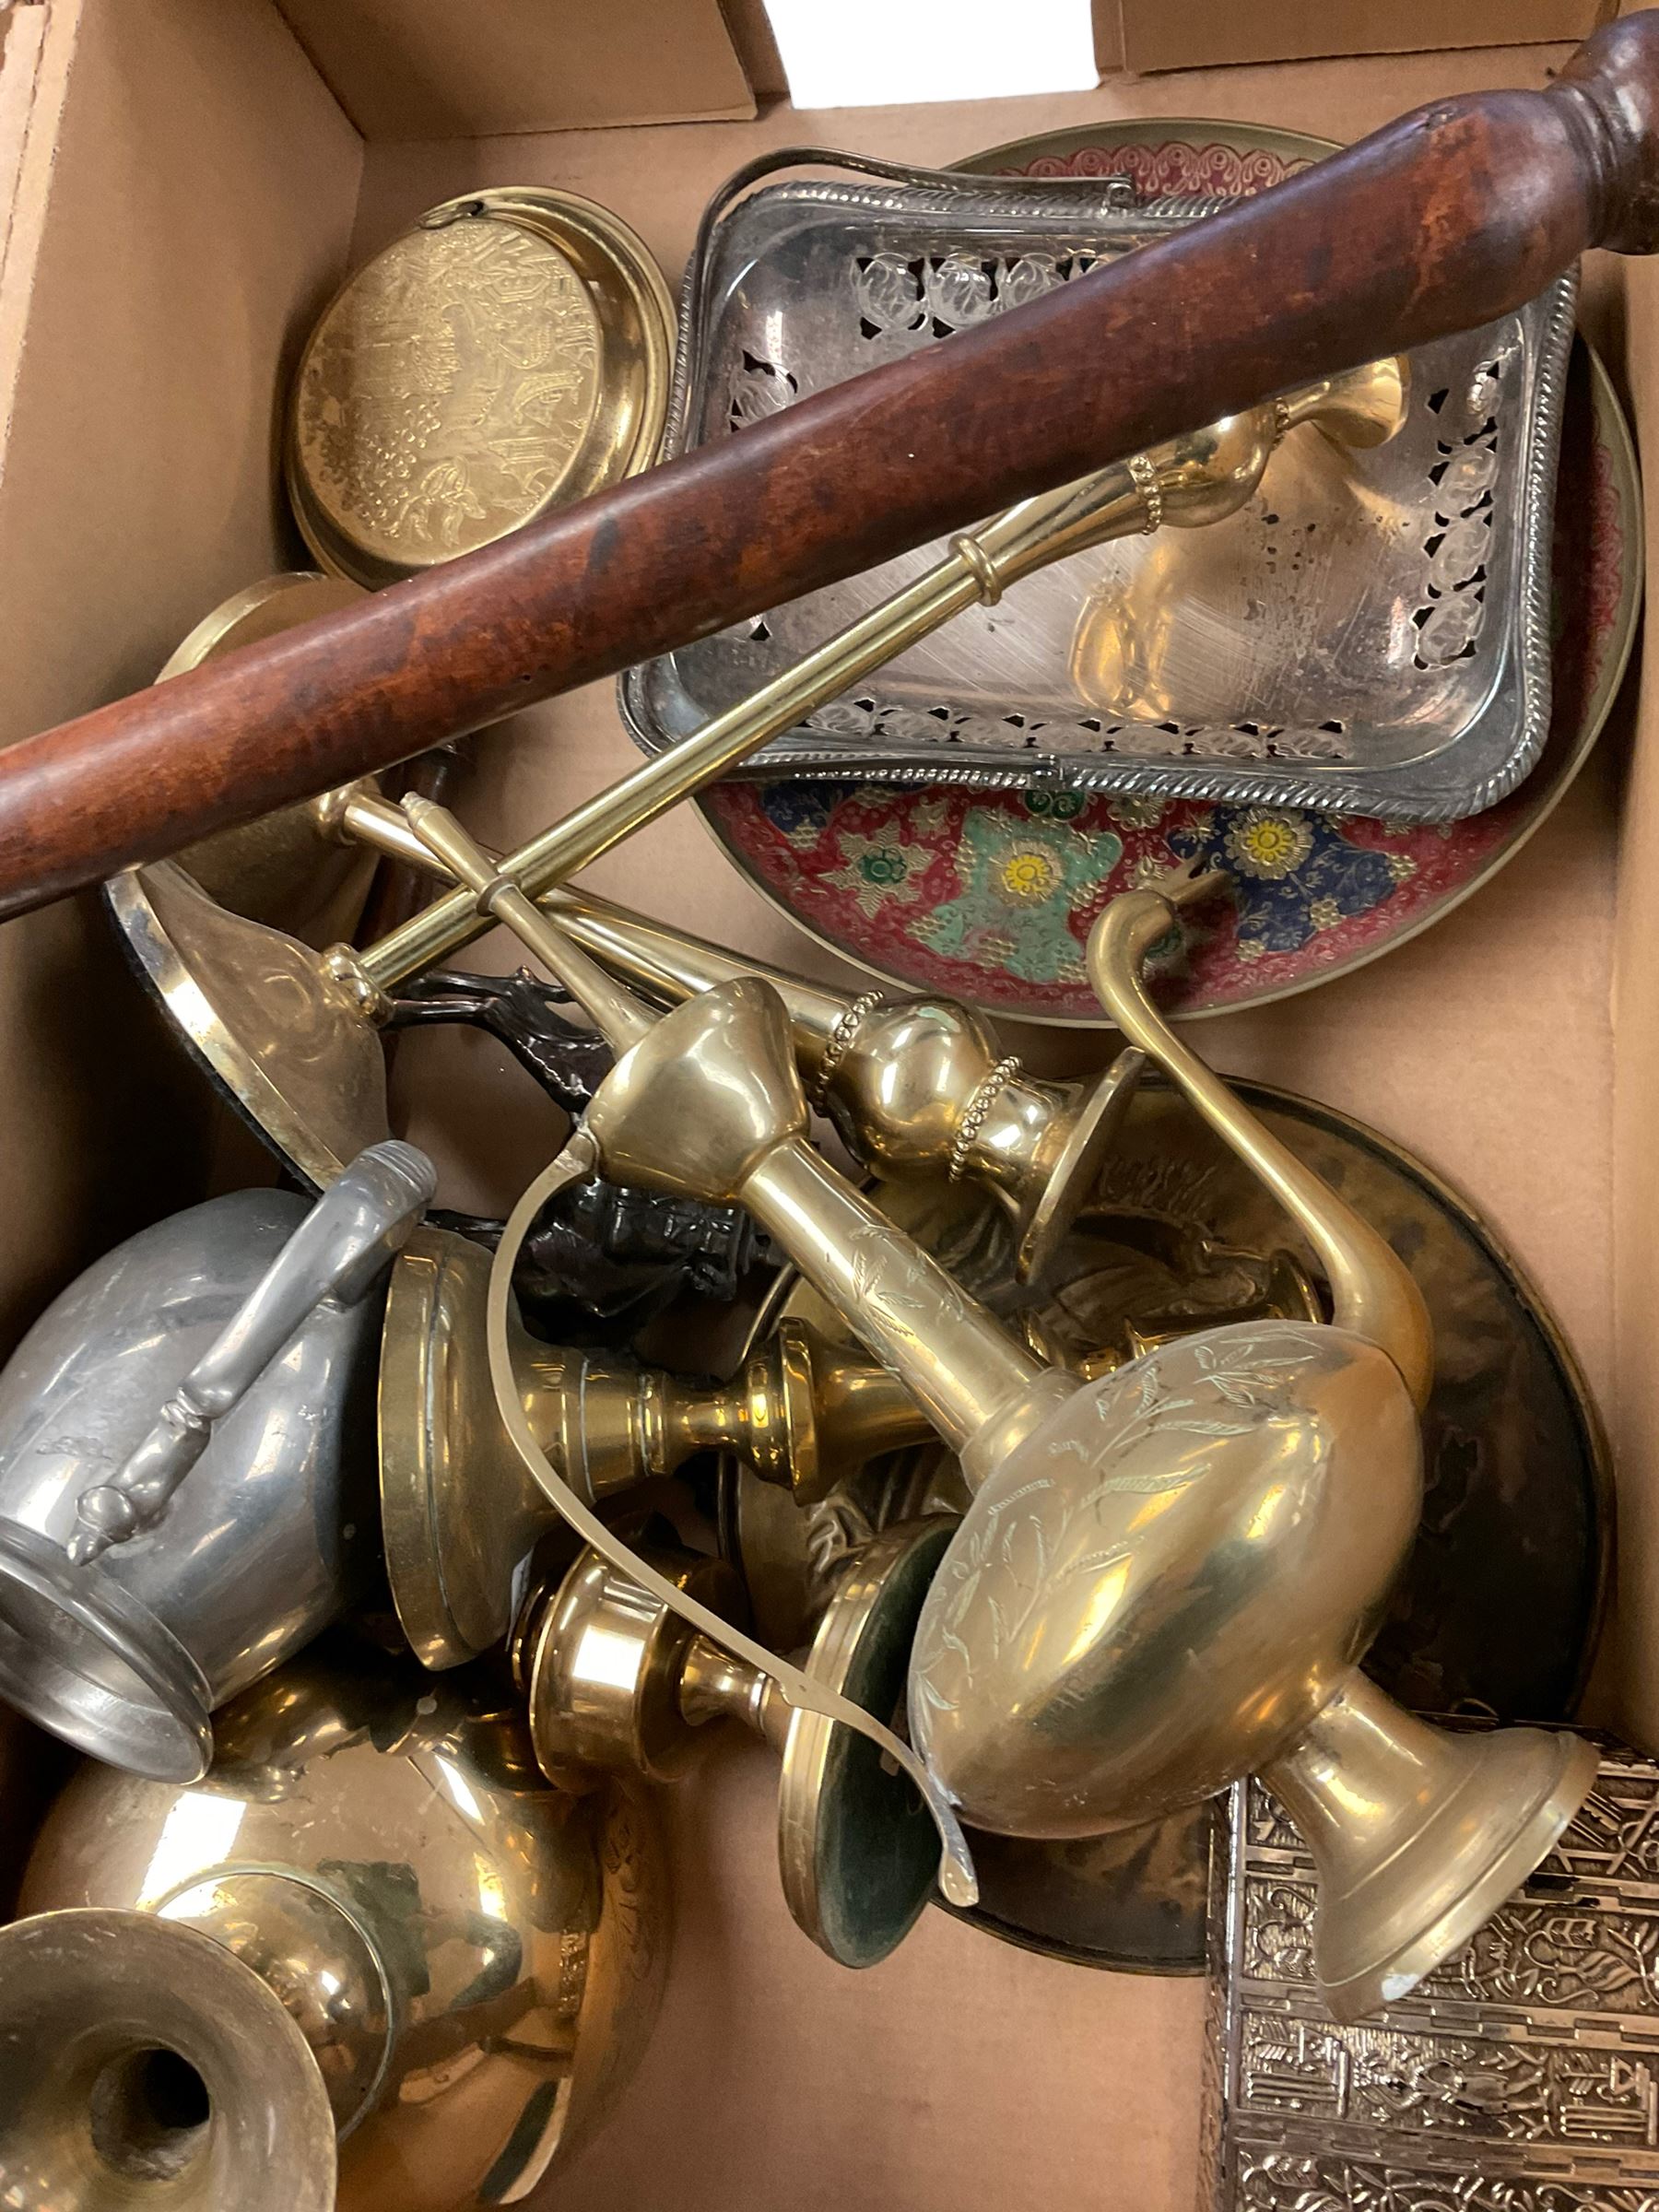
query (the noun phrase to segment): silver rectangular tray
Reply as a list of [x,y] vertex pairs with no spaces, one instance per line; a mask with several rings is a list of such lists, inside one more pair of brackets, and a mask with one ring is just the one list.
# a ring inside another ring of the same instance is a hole
[[[766,747],[746,772],[1006,786],[1038,783],[1365,813],[1406,822],[1453,819],[1493,805],[1530,771],[1547,732],[1550,514],[1576,279],[1568,276],[1515,315],[1416,352],[1408,421],[1392,442],[1369,453],[1340,453],[1312,427],[1290,433],[1245,510],[1207,530],[1169,530],[1083,553],[1020,583],[994,608],[973,608]],[[1218,201],[1133,202],[1123,180],[1038,183],[901,169],[797,151],[754,165],[713,204],[686,281],[667,451],[689,451],[863,370],[912,352],[1213,211]],[[623,718],[644,748],[656,751],[751,692],[940,557],[930,546],[628,672],[619,688]],[[770,170],[851,171],[762,182]]]

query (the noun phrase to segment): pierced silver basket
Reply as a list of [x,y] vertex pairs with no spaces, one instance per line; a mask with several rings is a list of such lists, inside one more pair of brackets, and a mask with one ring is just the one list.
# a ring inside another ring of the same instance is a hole
[[[1002,786],[1044,784],[1365,813],[1402,821],[1454,819],[1494,804],[1528,773],[1548,730],[1550,517],[1576,279],[1568,276],[1516,314],[1415,353],[1409,419],[1391,443],[1369,453],[1340,453],[1311,428],[1290,434],[1244,511],[1213,527],[1136,537],[1077,556],[1020,583],[994,608],[971,610],[766,747],[747,772]],[[682,294],[679,362],[665,450],[691,451],[865,369],[896,359],[1050,289],[1227,204],[1219,200],[1133,201],[1125,179],[1043,182],[920,171],[802,150],[766,158],[735,178],[711,207]],[[628,672],[619,687],[623,718],[644,748],[656,751],[747,695],[915,575],[944,549],[933,546]]]

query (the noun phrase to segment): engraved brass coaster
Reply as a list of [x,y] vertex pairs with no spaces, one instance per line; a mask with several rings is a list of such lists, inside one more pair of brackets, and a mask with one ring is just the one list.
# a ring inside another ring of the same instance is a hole
[[1659,1942],[1659,1761],[1606,1742],[1593,1794],[1535,1875],[1471,1940],[1399,2000],[1357,2027],[1338,2027],[1325,2012],[1312,1983],[1310,1936],[1313,1880],[1306,1847],[1257,1784],[1239,1784],[1229,1795],[1228,1840],[1218,1850],[1212,1926],[1213,1991],[1207,2050],[1201,2202],[1213,2212],[1642,2212],[1659,2201],[1659,2015],[1653,1963]]
[[[1527,1719],[1565,1719],[1575,1707],[1599,1621],[1608,1524],[1606,1452],[1583,1381],[1543,1303],[1473,1212],[1417,1159],[1375,1133],[1317,1103],[1253,1084],[1236,1086],[1250,1106],[1407,1256],[1432,1313],[1438,1377],[1424,1419],[1427,1489],[1422,1532],[1369,1665],[1385,1688],[1423,1712],[1486,1708]],[[1163,1331],[1262,1304],[1289,1303],[1287,1281],[1312,1261],[1273,1201],[1170,1089],[1152,1077],[1135,1098],[1092,1206],[1065,1248],[1026,1329],[1050,1356],[1075,1363],[1104,1345],[1123,1349],[1126,1324]],[[967,1918],[1006,1939],[1077,1962],[1130,1971],[1192,1973],[1204,1967],[1208,1808],[1198,1808],[1156,1827],[1081,1842],[1039,1843],[973,1835],[982,1903]],[[876,1461],[806,1513],[729,1462],[721,1468],[722,1542],[748,1583],[759,1633],[781,1649],[803,1639],[849,1552],[892,1521],[933,1511],[961,1512],[966,1495],[949,1454],[925,1445]],[[982,1237],[966,1213],[948,1218],[953,1270],[1005,1312],[1018,1306],[1006,1248],[981,1201]],[[833,1328],[830,1309],[786,1273],[757,1323],[758,1337],[785,1312]],[[926,1186],[890,1184],[877,1201],[927,1241]]]
[[512,187],[478,193],[439,206],[352,276],[320,319],[300,362],[290,415],[287,463],[289,495],[306,540],[325,568],[373,588],[485,546],[554,507],[576,500],[650,464],[661,437],[673,361],[673,310],[662,276],[639,238],[608,212],[569,193]]

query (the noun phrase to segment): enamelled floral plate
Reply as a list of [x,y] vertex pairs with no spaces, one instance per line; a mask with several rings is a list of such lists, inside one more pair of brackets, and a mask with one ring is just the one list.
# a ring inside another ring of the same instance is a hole
[[[1563,425],[1554,535],[1553,710],[1550,734],[1539,765],[1516,793],[1488,811],[1456,823],[1409,827],[1302,810],[1033,789],[996,791],[783,778],[721,783],[700,801],[713,829],[740,870],[809,935],[877,976],[909,989],[938,990],[1009,1018],[1103,1027],[1083,965],[1090,924],[1113,896],[1195,858],[1228,869],[1231,905],[1218,901],[1192,932],[1181,969],[1162,974],[1159,994],[1171,1012],[1192,1018],[1288,995],[1359,967],[1429,927],[1500,868],[1550,815],[1589,753],[1618,688],[1638,625],[1641,576],[1640,486],[1631,438],[1606,371],[1582,339],[1574,346]],[[1269,128],[1165,120],[1076,128],[997,148],[962,166],[1043,178],[1128,174],[1140,194],[1255,194],[1329,151],[1327,143]]]

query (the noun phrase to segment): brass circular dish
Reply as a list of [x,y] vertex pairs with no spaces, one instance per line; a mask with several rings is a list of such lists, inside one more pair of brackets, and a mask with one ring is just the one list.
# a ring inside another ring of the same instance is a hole
[[[1471,1206],[1405,1149],[1323,1104],[1244,1082],[1235,1088],[1273,1129],[1407,1255],[1431,1312],[1437,1341],[1437,1382],[1424,1418],[1426,1499],[1420,1535],[1366,1665],[1394,1696],[1428,1713],[1481,1711],[1548,1723],[1574,1712],[1599,1627],[1612,1515],[1607,1451],[1584,1382],[1543,1301]],[[1157,1330],[1213,1321],[1251,1303],[1295,1304],[1293,1277],[1312,1272],[1312,1255],[1260,1185],[1160,1078],[1147,1077],[1137,1092],[1087,1210],[1037,1303],[1019,1312],[1006,1240],[982,1244],[963,1276],[1049,1356],[1077,1365],[1103,1345],[1133,1352],[1132,1323]],[[1052,1844],[971,1834],[982,1902],[964,1917],[1002,1938],[1082,1964],[1168,1973],[1203,1971],[1210,1812],[1202,1806],[1144,1830]],[[782,1650],[805,1640],[848,1557],[894,1522],[966,1506],[959,1467],[942,1446],[924,1445],[877,1460],[806,1512],[729,1460],[719,1468],[721,1547],[746,1577],[760,1638]],[[751,1347],[787,1312],[827,1333],[845,1328],[816,1295],[785,1270],[757,1316]],[[877,1199],[897,1218],[922,1207],[926,1185],[891,1183]]]
[[350,276],[317,323],[300,363],[289,414],[285,465],[290,500],[307,544],[327,570],[373,589],[486,546],[554,508],[575,501],[651,464],[661,440],[672,372],[675,319],[667,287],[644,245],[627,225],[589,200],[547,188],[512,187],[482,191],[443,203]]

